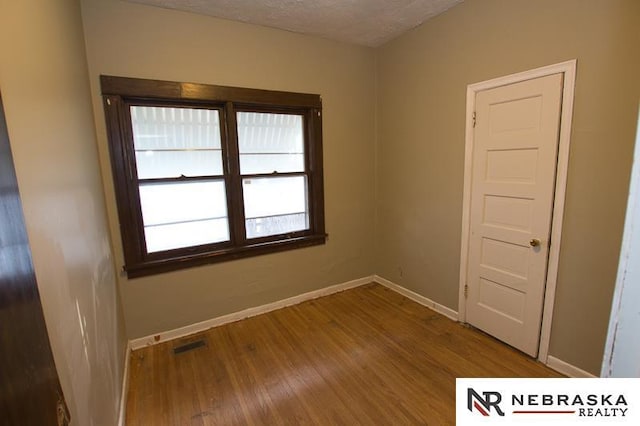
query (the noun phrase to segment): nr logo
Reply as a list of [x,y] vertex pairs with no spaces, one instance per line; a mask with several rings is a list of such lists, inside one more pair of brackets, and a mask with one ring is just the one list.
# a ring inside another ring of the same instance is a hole
[[502,395],[498,392],[481,392],[482,396],[473,389],[471,388],[467,388],[467,409],[472,412],[475,410],[484,416],[490,416],[493,409],[500,417],[505,415],[499,405],[502,399]]

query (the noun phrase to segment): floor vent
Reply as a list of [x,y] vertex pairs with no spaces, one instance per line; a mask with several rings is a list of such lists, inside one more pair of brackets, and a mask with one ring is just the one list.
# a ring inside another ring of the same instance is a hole
[[196,349],[205,346],[205,344],[204,340],[198,340],[180,346],[174,347],[173,351],[175,355],[182,353]]

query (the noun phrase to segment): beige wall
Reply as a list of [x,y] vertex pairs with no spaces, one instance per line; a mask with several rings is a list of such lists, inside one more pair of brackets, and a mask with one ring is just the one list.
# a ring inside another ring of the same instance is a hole
[[[467,84],[577,57],[578,73],[564,233],[550,354],[597,374],[600,365],[620,243],[640,87],[639,32],[640,3],[636,1],[600,0],[527,1],[469,0],[377,51],[366,49],[275,30],[111,0],[82,0],[94,117],[91,108],[79,7],[76,0],[2,2],[0,33],[0,81],[38,283],[60,379],[76,425],[115,425],[125,341],[112,262],[123,265],[98,82],[98,74],[190,81],[322,94],[324,103],[326,209],[329,238],[327,245],[133,280],[118,278],[130,337],[139,337],[376,273],[455,309],[457,305],[464,145],[464,97]],[[96,124],[114,256],[110,251],[92,119]],[[373,253],[374,216],[377,252]]]
[[73,425],[115,425],[117,417],[126,340],[117,294],[96,146],[79,2],[75,0],[23,0],[3,1],[0,12],[0,81],[10,138],[37,280],[53,352],[62,387],[69,405]]
[[130,338],[145,336],[367,275],[375,272],[449,307],[457,308],[463,170],[465,94],[467,84],[571,59],[579,59],[564,231],[550,354],[596,374],[600,365],[621,236],[638,100],[638,1],[607,0],[524,1],[469,0],[376,51],[255,26],[113,0],[82,0],[86,41],[98,140],[115,261],[118,267],[123,264],[98,81],[99,74],[198,82],[322,94],[324,103],[326,211],[329,240],[327,245],[132,280],[118,278]]
[[120,267],[123,262],[98,78],[100,74],[214,84],[322,94],[324,108],[323,121],[324,138],[326,227],[329,237],[326,245],[207,266],[131,280],[121,276],[119,281],[129,338],[141,337],[369,275],[373,273],[374,144],[375,58],[372,50],[286,32],[169,10],[111,0],[83,0],[83,14],[99,148],[105,184],[115,259]]
[[640,2],[633,0],[538,0],[468,0],[378,50],[378,105],[376,265],[379,274],[449,307],[457,308],[464,158],[465,91],[468,84],[575,58],[578,66],[566,205],[550,354],[595,374],[599,373],[620,246],[640,90],[640,30]]

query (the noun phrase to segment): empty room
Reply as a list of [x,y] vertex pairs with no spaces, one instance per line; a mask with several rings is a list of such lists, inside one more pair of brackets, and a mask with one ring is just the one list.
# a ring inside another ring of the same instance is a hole
[[639,350],[633,331],[638,327],[638,277],[640,169],[635,160],[640,92],[640,2],[636,0],[199,0],[20,0],[0,5],[0,200],[0,425],[22,425],[429,424],[456,424],[456,378],[555,378],[640,377]]

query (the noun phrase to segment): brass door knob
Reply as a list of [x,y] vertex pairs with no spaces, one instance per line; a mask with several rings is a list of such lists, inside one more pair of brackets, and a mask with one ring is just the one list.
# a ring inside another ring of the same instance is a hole
[[536,239],[531,239],[529,242],[530,246],[532,247],[536,247],[540,245],[540,240]]

